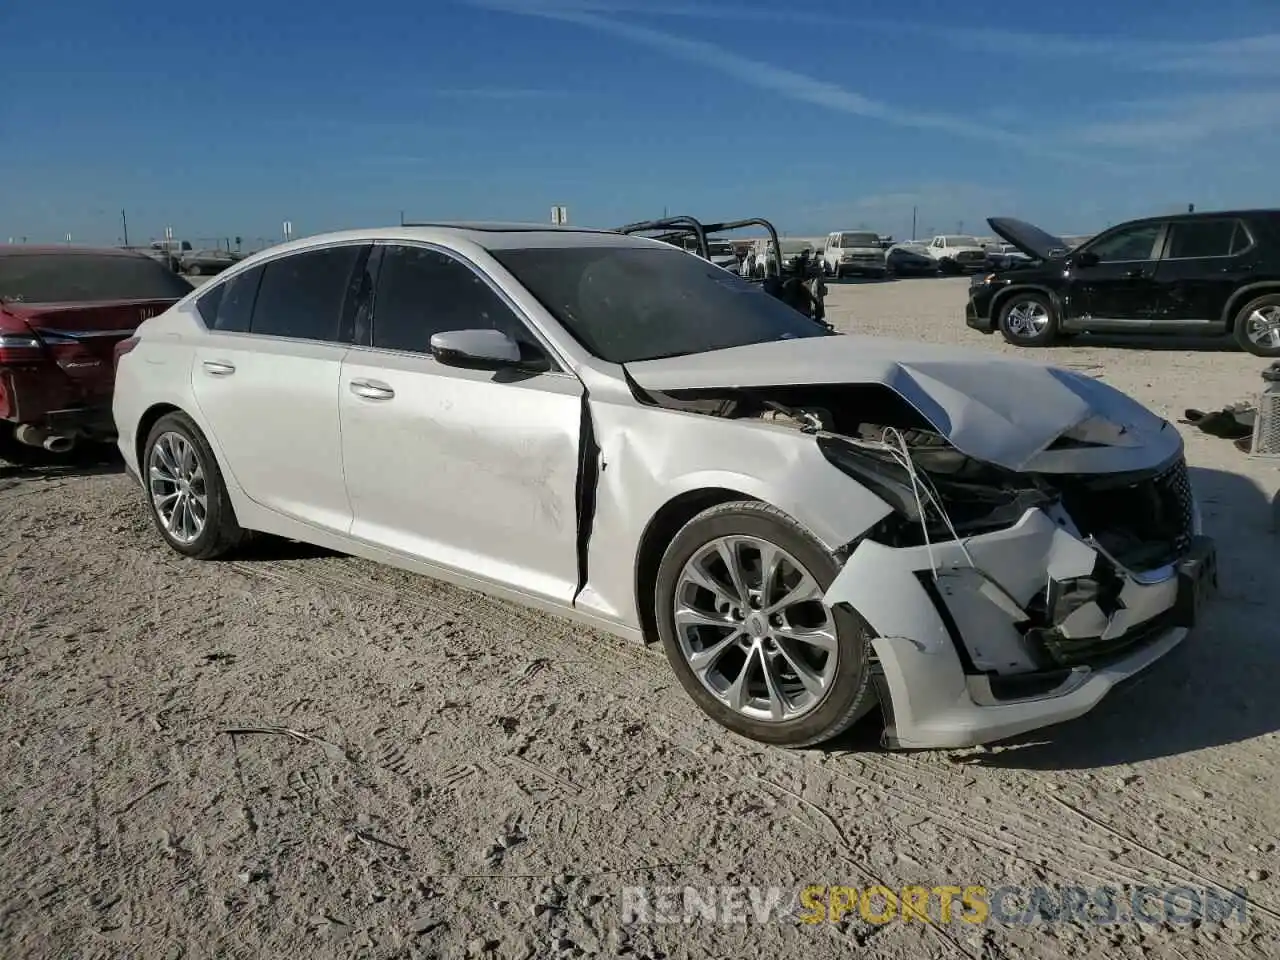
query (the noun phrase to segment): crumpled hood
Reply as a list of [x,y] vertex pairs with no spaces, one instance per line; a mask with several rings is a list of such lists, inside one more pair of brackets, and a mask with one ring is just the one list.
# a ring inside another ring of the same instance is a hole
[[[1085,472],[1100,469],[1100,453],[1109,470],[1141,469],[1163,461],[1182,448],[1178,431],[1130,397],[1099,381],[1073,372],[1027,361],[998,357],[982,351],[853,335],[837,335],[769,342],[685,356],[626,364],[627,373],[642,389],[658,391],[879,383],[898,393],[958,449],[972,457],[1016,471]],[[1065,434],[1082,443],[1044,452]]]

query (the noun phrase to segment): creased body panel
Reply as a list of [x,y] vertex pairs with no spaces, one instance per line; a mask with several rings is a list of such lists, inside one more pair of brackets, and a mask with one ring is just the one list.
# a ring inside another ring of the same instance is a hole
[[687,492],[712,488],[727,489],[770,504],[790,514],[832,551],[855,539],[890,512],[890,507],[869,491],[851,481],[824,458],[812,438],[790,428],[731,421],[637,405],[626,394],[603,389],[591,393],[590,409],[600,454],[601,467],[588,558],[588,582],[578,599],[578,605],[633,627],[638,625],[635,591],[635,555],[646,526],[664,505]]
[[[1023,470],[1064,434],[1086,422],[1102,420],[1115,427],[1112,437],[1126,437],[1102,449],[1131,452],[1110,469],[1133,469],[1167,458],[1172,440],[1163,437],[1164,421],[1127,396],[1098,381],[1068,371],[1025,361],[991,357],[983,352],[851,335],[839,335],[756,344],[695,355],[629,364],[626,370],[643,389],[656,391],[868,383],[884,384],[909,403],[958,449],[972,457],[1013,470]],[[1034,465],[1039,469],[1062,470],[1096,469],[1073,461],[1072,454],[1087,455],[1090,449],[1060,451],[1050,463]]]

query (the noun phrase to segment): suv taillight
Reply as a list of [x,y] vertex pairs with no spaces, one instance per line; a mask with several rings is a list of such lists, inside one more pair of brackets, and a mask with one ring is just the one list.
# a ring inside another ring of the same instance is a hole
[[140,338],[134,336],[116,343],[113,349],[113,370],[117,370],[120,359],[126,354],[132,351],[140,342]]

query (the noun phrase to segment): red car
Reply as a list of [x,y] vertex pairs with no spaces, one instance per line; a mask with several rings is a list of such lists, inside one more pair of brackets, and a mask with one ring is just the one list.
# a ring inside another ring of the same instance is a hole
[[0,247],[0,460],[27,462],[39,450],[65,454],[80,441],[110,441],[116,434],[111,413],[115,346],[132,335],[141,321],[158,314],[192,291],[189,283],[156,261],[140,253],[108,248],[20,246]]

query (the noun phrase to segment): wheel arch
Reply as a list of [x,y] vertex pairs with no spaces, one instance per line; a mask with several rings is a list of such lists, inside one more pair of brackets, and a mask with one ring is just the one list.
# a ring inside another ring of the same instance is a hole
[[1063,318],[1063,304],[1059,295],[1047,286],[1035,284],[1019,284],[1003,289],[994,295],[989,310],[989,319],[994,323],[998,323],[1000,314],[1004,304],[1012,297],[1020,293],[1038,293],[1047,297],[1057,314],[1059,323]]
[[637,550],[634,575],[636,608],[644,643],[648,645],[658,642],[658,636],[654,602],[658,571],[667,546],[678,531],[700,513],[714,506],[739,500],[761,502],[758,497],[727,487],[703,487],[682,492],[666,502],[652,516],[642,532]]
[[1255,297],[1269,293],[1280,294],[1280,280],[1268,280],[1250,284],[1233,293],[1227,302],[1222,317],[1228,333],[1233,332],[1238,314],[1245,303]]
[[178,406],[171,403],[160,402],[153,404],[145,410],[137,422],[137,426],[134,436],[134,457],[141,476],[145,469],[144,459],[146,443],[152,429],[161,418],[171,413],[187,413]]

